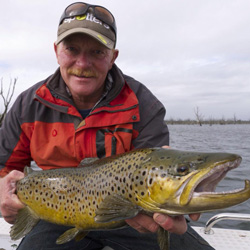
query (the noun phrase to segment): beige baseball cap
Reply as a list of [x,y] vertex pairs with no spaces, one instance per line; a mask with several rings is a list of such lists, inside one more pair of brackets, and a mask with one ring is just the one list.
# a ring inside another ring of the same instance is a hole
[[[108,10],[101,6],[91,5],[81,3],[87,5],[85,8],[85,13],[81,14],[82,10],[80,8],[78,3],[70,5],[66,8],[61,18],[58,29],[57,36],[56,44],[58,44],[64,39],[69,36],[73,34],[79,33],[83,33],[88,35],[94,38],[108,48],[111,49],[115,48],[116,42],[116,27],[114,18],[112,14]],[[110,25],[101,20],[105,18],[104,14],[111,14],[114,22]],[[106,12],[99,14],[99,12],[104,9]],[[70,8],[70,11],[66,11]]]

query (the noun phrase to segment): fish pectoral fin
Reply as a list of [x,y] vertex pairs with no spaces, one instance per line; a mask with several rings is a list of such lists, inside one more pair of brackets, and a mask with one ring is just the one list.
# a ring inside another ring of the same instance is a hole
[[28,207],[27,206],[18,211],[17,218],[14,224],[11,228],[10,232],[10,236],[12,240],[17,240],[23,237],[31,231],[35,225],[39,222],[40,218]]
[[132,203],[128,200],[121,196],[116,194],[111,196],[107,196],[96,211],[95,221],[99,223],[103,223],[106,222],[123,220],[134,217],[135,216],[139,213],[140,209],[140,208]]
[[160,226],[157,232],[157,236],[158,242],[160,249],[161,250],[169,250],[170,248],[170,237],[169,232],[161,227]]
[[87,231],[83,231],[75,227],[73,228],[72,228],[66,231],[61,235],[57,238],[56,243],[57,244],[63,244],[72,240],[75,238],[76,241],[78,241],[84,238],[88,233]]

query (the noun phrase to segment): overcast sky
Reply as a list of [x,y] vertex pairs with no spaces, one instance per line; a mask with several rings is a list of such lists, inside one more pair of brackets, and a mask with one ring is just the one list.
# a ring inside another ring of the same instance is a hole
[[[88,2],[106,6],[115,15],[118,29],[118,38],[117,47],[120,52],[119,57],[116,62],[124,73],[130,75],[145,84],[165,105],[167,112],[167,119],[173,118],[178,119],[195,118],[194,110],[197,106],[205,118],[231,118],[235,116],[239,119],[250,120],[250,0],[244,0],[96,0]],[[0,31],[0,76],[3,80],[6,91],[11,78],[18,77],[16,95],[20,93],[37,82],[46,78],[54,72],[58,66],[54,55],[53,44],[56,39],[58,21],[63,11],[72,1],[66,0],[1,0]],[[0,100],[0,113],[3,104]]]

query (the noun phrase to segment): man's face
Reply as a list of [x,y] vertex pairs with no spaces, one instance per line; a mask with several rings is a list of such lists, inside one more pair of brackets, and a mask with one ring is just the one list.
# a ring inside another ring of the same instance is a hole
[[78,108],[91,108],[100,98],[103,92],[105,79],[109,70],[111,69],[114,62],[118,55],[118,51],[108,49],[90,36],[82,34],[75,34],[65,39],[59,44],[54,46],[58,63],[60,66],[61,75],[69,89]]

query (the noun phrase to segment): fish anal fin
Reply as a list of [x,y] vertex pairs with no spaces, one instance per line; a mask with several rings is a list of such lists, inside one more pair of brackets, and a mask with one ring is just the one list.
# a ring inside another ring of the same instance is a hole
[[88,233],[88,231],[79,231],[79,232],[75,237],[75,241],[79,241],[83,239]]
[[57,244],[63,244],[72,240],[80,233],[81,233],[83,232],[79,229],[74,227],[75,228],[72,228],[66,231],[61,235],[57,238],[56,243]]
[[135,216],[139,213],[140,209],[139,207],[135,205],[131,202],[123,197],[119,195],[113,194],[115,195],[107,196],[96,211],[95,221],[99,223],[103,223],[107,222],[123,220],[134,217]]
[[12,240],[17,240],[23,237],[31,231],[35,225],[39,222],[40,218],[28,207],[26,206],[18,212],[17,218],[14,224],[11,228],[10,232],[10,236]]

